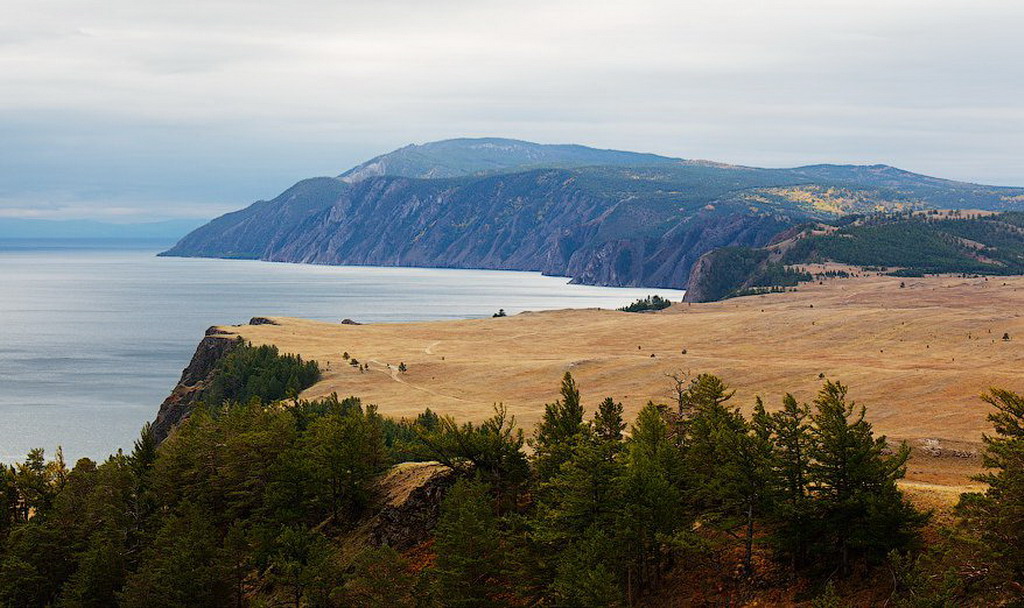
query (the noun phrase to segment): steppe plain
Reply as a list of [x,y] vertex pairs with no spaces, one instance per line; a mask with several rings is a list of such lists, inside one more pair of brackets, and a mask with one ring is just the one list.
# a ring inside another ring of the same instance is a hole
[[[562,374],[571,370],[589,410],[608,395],[624,404],[627,421],[648,401],[674,402],[672,374],[716,373],[737,391],[731,403],[748,411],[759,395],[771,410],[788,391],[801,401],[811,401],[826,377],[849,385],[849,397],[864,407],[877,432],[915,448],[904,487],[924,502],[950,503],[961,490],[977,487],[968,477],[980,468],[981,435],[991,429],[985,417],[991,409],[978,396],[992,386],[1024,392],[1024,278],[898,277],[862,275],[803,284],[797,290],[701,304],[676,304],[662,312],[637,314],[594,309],[529,312],[502,318],[438,322],[356,325],[274,317],[272,324],[221,327],[222,331],[319,361],[324,378],[302,395],[309,398],[330,394],[359,396],[386,415],[412,417],[426,408],[464,420],[478,421],[492,414],[495,403],[503,403],[527,432],[540,420],[544,404],[555,399]],[[343,358],[343,352],[369,367],[362,372]]]

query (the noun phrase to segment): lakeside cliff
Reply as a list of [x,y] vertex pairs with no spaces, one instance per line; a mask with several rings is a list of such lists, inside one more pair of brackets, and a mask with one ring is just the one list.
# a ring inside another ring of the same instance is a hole
[[254,259],[299,263],[522,270],[569,277],[576,283],[612,286],[686,288],[694,263],[704,254],[726,246],[762,247],[781,231],[807,221],[832,218],[845,213],[942,207],[995,209],[1014,208],[1024,202],[1024,190],[979,186],[918,175],[890,167],[822,165],[789,169],[764,169],[573,146],[546,146],[510,140],[449,140],[406,148],[373,159],[339,176],[305,179],[275,198],[223,216],[194,231],[162,255]]

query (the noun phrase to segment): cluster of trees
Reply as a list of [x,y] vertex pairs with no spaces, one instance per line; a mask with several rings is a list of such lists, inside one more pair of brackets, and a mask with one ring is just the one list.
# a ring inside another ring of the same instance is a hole
[[311,386],[320,379],[321,371],[316,361],[305,361],[298,355],[282,355],[275,345],[252,346],[239,338],[238,343],[219,361],[211,382],[204,397],[207,402],[215,404],[231,401],[246,403],[255,397],[267,403],[296,396],[303,390]]
[[671,305],[671,301],[658,295],[654,295],[643,298],[640,298],[631,304],[617,309],[624,312],[640,312],[656,310],[661,310],[667,308]]
[[32,451],[24,462],[0,470],[0,605],[7,607],[60,606],[244,606],[258,582],[292,605],[325,605],[341,575],[334,566],[330,534],[358,518],[370,500],[372,483],[389,463],[385,447],[383,419],[370,407],[364,409],[356,399],[334,399],[267,406],[257,400],[198,409],[158,448],[147,428],[130,454],[117,453],[100,464],[84,458],[69,469],[60,457],[46,463],[41,450]]
[[[473,465],[474,470],[487,471],[464,488],[460,501],[476,500],[477,510],[460,507],[451,526],[438,528],[439,561],[446,542],[468,546],[470,538],[488,537],[475,554],[460,557],[474,567],[459,572],[466,577],[449,586],[451,605],[497,605],[508,586],[479,584],[507,579],[524,606],[543,601],[558,606],[630,606],[655,587],[671,567],[710,553],[736,549],[744,578],[756,575],[755,551],[765,547],[794,574],[845,574],[857,564],[882,563],[890,551],[912,549],[927,518],[905,499],[895,484],[903,475],[908,454],[906,446],[890,453],[884,438],[875,438],[862,410],[847,400],[845,386],[827,382],[812,407],[787,397],[781,410],[771,414],[759,403],[750,419],[728,405],[732,394],[716,376],[698,375],[680,395],[675,408],[649,404],[641,410],[626,436],[621,404],[606,398],[588,422],[572,376],[565,375],[559,400],[549,405],[530,443],[533,449],[527,470],[522,459],[494,459],[509,467]],[[508,498],[520,488],[529,470],[529,508],[515,509],[523,500]],[[501,519],[488,521],[488,531],[480,532],[479,512],[496,507]]]
[[[503,407],[482,423],[462,422],[426,411],[414,420],[392,420],[354,398],[266,403],[259,394],[246,404],[230,400],[198,409],[159,447],[146,429],[130,454],[117,453],[99,465],[85,458],[69,469],[60,454],[48,462],[40,449],[15,466],[0,466],[0,606],[301,606],[319,607],[634,606],[659,588],[667,575],[715,561],[737,566],[725,576],[754,584],[765,569],[785,573],[789,580],[836,580],[886,563],[905,606],[960,606],[968,581],[1011,588],[1024,583],[1024,398],[1008,392],[992,392],[996,436],[986,439],[989,492],[964,496],[959,508],[963,524],[942,553],[918,551],[927,514],[914,509],[897,487],[909,457],[906,445],[894,448],[877,436],[842,384],[827,381],[811,405],[787,396],[774,412],[757,402],[748,416],[732,405],[732,393],[719,377],[704,374],[678,383],[677,399],[670,406],[648,403],[627,428],[621,404],[606,398],[588,415],[572,375],[564,375],[559,399],[546,406],[542,421],[528,439]],[[455,469],[459,479],[445,497],[428,559],[402,555],[387,547],[358,549],[358,526],[374,509],[374,483],[392,463],[435,459]],[[962,575],[968,565],[975,579]]]

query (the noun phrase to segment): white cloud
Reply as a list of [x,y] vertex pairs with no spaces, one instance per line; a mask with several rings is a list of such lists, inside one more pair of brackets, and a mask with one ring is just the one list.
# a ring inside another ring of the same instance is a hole
[[5,197],[46,201],[70,191],[80,200],[130,199],[158,206],[167,199],[236,206],[258,197],[268,197],[303,175],[338,173],[361,159],[410,142],[466,135],[502,135],[543,141],[576,142],[751,164],[778,166],[822,161],[883,162],[950,177],[1004,183],[1024,183],[1020,168],[1024,150],[1024,45],[1019,40],[1024,4],[998,0],[712,0],[608,2],[565,0],[541,2],[460,1],[294,2],[79,0],[0,0],[6,19],[0,26],[0,190]]

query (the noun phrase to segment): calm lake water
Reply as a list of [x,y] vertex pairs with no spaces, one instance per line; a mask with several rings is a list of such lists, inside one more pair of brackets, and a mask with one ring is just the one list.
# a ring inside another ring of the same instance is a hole
[[207,326],[244,323],[254,316],[293,316],[330,321],[390,322],[488,317],[502,307],[511,315],[526,310],[593,307],[616,308],[653,292],[678,301],[681,290],[626,289],[568,285],[566,279],[519,272],[314,266],[243,261],[154,257],[170,243],[133,243],[0,241],[0,462],[21,459],[29,448],[62,446],[69,463],[80,457],[102,458],[119,448],[129,449],[143,423],[154,418],[158,406],[176,382]]

